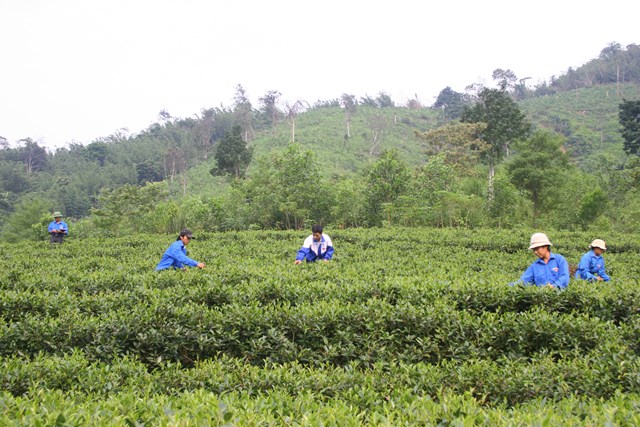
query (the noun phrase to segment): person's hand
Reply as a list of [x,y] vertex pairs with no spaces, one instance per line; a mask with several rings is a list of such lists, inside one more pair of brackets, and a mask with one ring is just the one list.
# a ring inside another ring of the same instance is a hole
[[197,264],[197,268],[201,269],[205,267],[205,264],[201,262]]
[[326,263],[327,263],[330,261],[326,259],[322,260]]
[[549,283],[546,285],[546,286],[553,289],[555,286],[553,284]]
[[598,276],[597,279],[597,281],[603,281],[604,279],[602,277]]
[[301,260],[295,260],[294,263],[295,264],[297,265],[301,263]]

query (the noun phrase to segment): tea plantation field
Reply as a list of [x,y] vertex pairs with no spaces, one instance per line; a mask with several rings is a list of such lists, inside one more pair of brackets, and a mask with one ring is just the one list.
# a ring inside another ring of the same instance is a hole
[[204,270],[154,272],[154,267],[175,235],[75,240],[71,237],[61,247],[51,248],[48,243],[26,243],[0,246],[0,425],[254,426],[549,425],[640,425],[640,236],[549,232],[554,250],[576,265],[593,238],[604,238],[609,248],[605,255],[611,282],[589,283],[572,279],[567,291],[510,285],[536,257],[527,249],[531,231],[409,229],[327,230],[337,248],[333,262],[293,265],[294,255],[309,232],[273,231],[202,233],[188,246],[190,257],[208,264]]

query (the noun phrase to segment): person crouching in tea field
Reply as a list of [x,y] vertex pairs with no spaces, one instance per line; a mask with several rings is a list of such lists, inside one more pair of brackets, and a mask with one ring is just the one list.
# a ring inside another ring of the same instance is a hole
[[159,271],[171,268],[186,270],[186,266],[197,267],[201,269],[205,267],[204,263],[196,261],[188,257],[186,247],[194,237],[189,229],[184,229],[180,232],[176,241],[170,245],[168,249],[164,253],[159,263],[154,270]]
[[559,289],[563,289],[568,286],[570,277],[568,264],[565,258],[561,255],[551,252],[550,248],[552,245],[545,233],[535,233],[531,236],[529,249],[533,250],[538,259],[529,266],[518,281],[512,284],[517,284],[522,283],[526,285],[547,286]]
[[50,244],[59,244],[63,243],[63,238],[68,235],[68,226],[65,222],[61,220],[62,214],[57,211],[53,213],[54,220],[49,224],[48,228],[48,232],[50,235]]
[[610,279],[605,270],[605,262],[602,255],[606,250],[606,245],[604,240],[598,239],[594,239],[590,245],[590,251],[586,253],[582,256],[576,271],[575,274],[575,278],[590,281],[609,281]]
[[312,234],[305,239],[302,246],[298,252],[294,264],[300,264],[304,259],[308,262],[314,262],[318,260],[322,260],[326,262],[332,259],[334,249],[330,237],[323,233],[323,226],[316,224],[312,226]]

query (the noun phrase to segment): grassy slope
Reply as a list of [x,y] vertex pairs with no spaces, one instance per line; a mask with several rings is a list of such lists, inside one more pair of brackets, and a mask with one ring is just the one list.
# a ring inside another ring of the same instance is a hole
[[[412,165],[426,160],[414,131],[424,131],[436,128],[444,123],[440,112],[429,108],[414,110],[399,107],[382,109],[359,106],[351,121],[351,137],[346,141],[346,118],[343,110],[339,107],[313,109],[299,115],[295,123],[295,142],[314,152],[327,177],[333,174],[348,174],[360,172],[376,159],[381,150],[395,148]],[[582,162],[591,154],[604,151],[618,155],[622,154],[622,139],[619,133],[618,109],[621,99],[616,93],[616,85],[603,85],[522,101],[520,106],[527,116],[536,126],[555,130],[567,137],[566,146],[577,161]],[[251,144],[254,148],[254,158],[267,155],[273,150],[285,148],[291,142],[291,126],[285,119],[273,129],[261,132]],[[226,187],[225,179],[208,175],[213,162],[194,167],[189,174],[189,193],[194,194],[210,194],[221,195]],[[640,84],[626,84],[621,87],[625,99],[640,99]],[[372,137],[375,127],[383,129],[381,142],[371,153]]]
[[525,100],[520,105],[531,121],[538,126],[553,129],[567,136],[566,148],[570,149],[571,154],[580,161],[593,152],[604,151],[620,153],[622,149],[622,139],[619,132],[618,113],[618,107],[623,99],[640,99],[640,84],[626,84],[621,86],[620,97],[616,91],[616,84],[598,86],[560,93],[556,95]]

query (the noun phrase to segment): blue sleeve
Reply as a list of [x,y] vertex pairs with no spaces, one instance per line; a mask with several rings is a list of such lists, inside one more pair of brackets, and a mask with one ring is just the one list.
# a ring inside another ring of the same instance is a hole
[[309,253],[310,249],[303,246],[300,249],[297,253],[296,260],[300,260],[301,261],[305,259],[307,254]]
[[533,284],[535,283],[533,271],[533,264],[531,264],[525,271],[517,283],[521,282],[525,284]]
[[602,262],[602,266],[598,273],[599,275],[605,282],[610,280],[610,276],[607,275],[605,267],[605,262],[603,257]]
[[[190,258],[183,253],[179,245],[172,245],[169,249],[169,254],[167,254],[181,264],[185,264],[191,266],[197,266],[198,262]],[[181,268],[182,266],[177,267]]]
[[590,258],[587,252],[581,259],[576,271],[575,277],[578,279],[590,280],[591,281],[596,280],[596,277],[589,272],[590,264]]
[[54,222],[51,222],[48,227],[48,232],[51,233],[54,227],[53,226]]
[[559,268],[557,282],[553,284],[555,286],[560,289],[564,289],[568,286],[570,277],[568,265],[564,257],[558,256],[557,258],[558,270]]
[[69,231],[68,225],[64,222],[61,223],[64,229],[64,234],[65,236],[68,235],[68,229]]
[[327,250],[323,255],[323,259],[327,260],[331,260],[334,252],[334,250],[333,246],[329,246],[328,245]]

